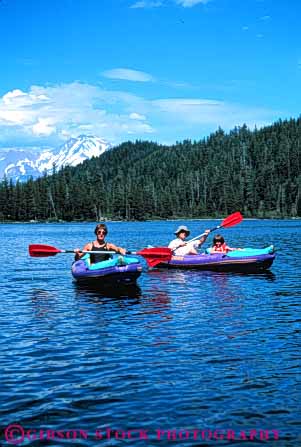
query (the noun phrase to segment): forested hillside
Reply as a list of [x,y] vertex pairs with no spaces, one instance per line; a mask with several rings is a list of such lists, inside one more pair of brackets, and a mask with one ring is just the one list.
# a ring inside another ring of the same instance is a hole
[[2,181],[0,188],[0,220],[6,221],[51,220],[66,220],[137,219],[186,217],[190,218],[223,216],[239,209],[246,217],[294,217],[301,216],[301,176],[300,172],[301,118],[278,122],[259,130],[251,131],[246,127],[236,128],[227,135],[222,129],[200,141],[183,141],[169,147],[149,142],[126,142],[97,158],[92,159],[74,168],[68,167],[52,175],[43,177],[37,180],[14,184],[6,179]]

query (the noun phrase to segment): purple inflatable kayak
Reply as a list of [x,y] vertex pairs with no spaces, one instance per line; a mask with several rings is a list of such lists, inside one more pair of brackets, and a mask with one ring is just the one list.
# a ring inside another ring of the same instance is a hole
[[177,256],[173,256],[169,262],[163,262],[156,266],[160,268],[195,269],[204,270],[238,272],[260,272],[270,268],[275,258],[274,247],[270,246],[263,249],[248,249],[230,252],[227,254],[206,254]]
[[122,259],[115,258],[95,264],[91,265],[87,262],[87,258],[74,262],[72,265],[71,271],[73,276],[79,283],[103,286],[133,285],[142,272],[142,267],[139,261],[136,258],[126,257],[119,257]]

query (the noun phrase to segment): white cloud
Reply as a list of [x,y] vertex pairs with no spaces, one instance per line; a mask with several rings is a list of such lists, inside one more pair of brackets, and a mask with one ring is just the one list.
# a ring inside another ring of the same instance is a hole
[[126,134],[136,135],[140,138],[154,131],[151,125],[147,123],[144,115],[145,105],[144,99],[126,92],[108,91],[98,86],[75,82],[70,84],[55,85],[51,87],[32,86],[27,93],[17,89],[6,93],[0,100],[0,145],[8,145],[15,140],[20,141],[26,145],[46,144],[53,147],[67,138],[84,132],[105,138],[114,143],[126,139]]
[[135,70],[123,68],[116,68],[118,69],[113,69],[102,72],[103,76],[112,79],[118,79],[137,82],[154,82],[155,80],[152,75],[149,74],[142,71]]
[[238,104],[212,100],[202,99],[163,99],[153,101],[154,106],[164,113],[168,115],[169,119],[175,122],[180,122],[185,126],[210,126],[221,127],[228,130],[238,125],[246,124],[251,127],[263,125],[270,122],[272,113],[270,110],[252,107],[243,106]]
[[43,135],[48,136],[56,132],[56,127],[51,125],[52,124],[52,120],[50,119],[38,118],[38,121],[32,126],[32,130],[33,134],[38,135]]
[[18,89],[16,89],[10,92],[9,92],[3,96],[2,100],[4,104],[8,107],[11,105],[16,105],[17,103],[19,107],[22,106],[29,106],[35,103],[37,103],[44,102],[48,100],[47,96],[43,94],[38,94],[32,93],[28,94]]
[[21,91],[22,90],[16,89],[10,92],[9,92],[3,96],[3,100],[4,104],[10,105],[10,102],[14,101],[15,98],[18,98],[26,96],[26,94]]
[[0,109],[0,124],[2,121],[5,125],[10,126],[21,125],[25,123],[29,116],[29,113],[24,112],[17,110],[10,110]]
[[192,7],[200,3],[205,4],[212,0],[177,0],[177,4],[178,4],[184,7]]
[[0,146],[6,147],[19,145],[21,147],[29,146],[56,147],[63,141],[71,137],[77,136],[82,133],[86,133],[101,137],[109,141],[113,144],[119,143],[132,137],[136,139],[150,138],[154,134],[157,141],[165,141],[167,137],[172,142],[183,137],[200,138],[207,134],[219,126],[227,130],[244,123],[250,126],[267,124],[282,115],[278,112],[254,107],[250,107],[217,100],[193,97],[183,98],[166,98],[162,97],[147,99],[141,96],[134,95],[126,91],[107,90],[102,87],[78,82],[68,84],[54,85],[50,87],[32,86],[28,91],[14,90],[5,94],[0,100]]
[[145,116],[134,112],[135,113],[132,113],[129,115],[130,119],[144,121],[146,120],[146,117]]
[[134,9],[149,8],[154,8],[162,6],[164,4],[160,1],[146,1],[141,0],[143,1],[138,1],[130,6],[130,8]]
[[[130,6],[131,9],[147,9],[159,7],[163,6],[168,3],[167,2],[158,0],[157,1],[153,0],[139,0]],[[198,4],[206,4],[212,0],[173,0],[174,3],[184,7],[192,7]]]
[[260,17],[259,21],[260,20],[263,21],[267,21],[271,19],[271,16],[267,15]]

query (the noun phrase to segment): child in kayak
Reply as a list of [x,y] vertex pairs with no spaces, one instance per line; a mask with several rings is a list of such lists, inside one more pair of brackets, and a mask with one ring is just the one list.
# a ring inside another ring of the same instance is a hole
[[228,247],[224,240],[223,236],[218,234],[213,238],[212,248],[210,250],[210,254],[222,253],[225,254],[229,252],[230,251],[240,250],[242,249]]

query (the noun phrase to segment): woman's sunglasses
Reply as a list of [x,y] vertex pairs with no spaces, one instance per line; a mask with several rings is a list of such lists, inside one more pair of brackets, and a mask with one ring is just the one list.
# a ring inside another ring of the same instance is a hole
[[99,230],[98,229],[97,234],[106,234],[106,231],[104,230]]

